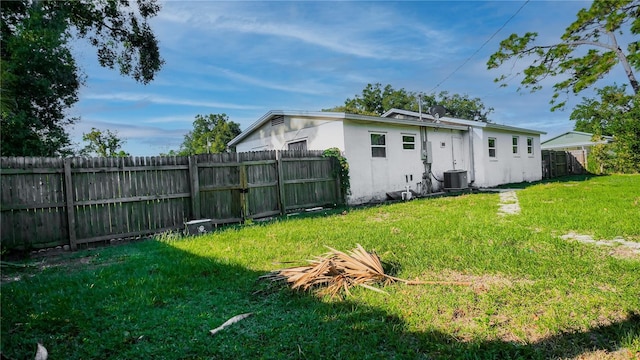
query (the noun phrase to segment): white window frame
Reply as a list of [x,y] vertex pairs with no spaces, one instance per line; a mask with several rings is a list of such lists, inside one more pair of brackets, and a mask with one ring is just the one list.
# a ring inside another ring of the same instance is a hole
[[534,138],[532,137],[527,137],[527,153],[529,157],[533,157],[534,155]]
[[[497,138],[495,137],[488,137],[488,152],[489,158],[490,158],[494,159],[497,158]],[[491,146],[491,143],[493,139],[493,146]],[[493,151],[493,156],[492,153],[492,149]]]
[[[387,151],[386,138],[387,133],[381,132],[370,132],[369,135],[371,151],[371,158],[386,158]],[[381,145],[379,139],[375,145],[374,142],[374,136],[380,136],[382,140],[382,144]],[[382,154],[376,154],[376,151],[381,151],[378,149],[382,149]]]
[[[415,151],[416,147],[416,134],[405,133],[401,133],[402,141],[402,147],[403,151]],[[407,141],[409,140],[405,138],[412,138],[412,141]]]
[[518,156],[519,154],[519,136],[512,136],[512,153],[514,156]]

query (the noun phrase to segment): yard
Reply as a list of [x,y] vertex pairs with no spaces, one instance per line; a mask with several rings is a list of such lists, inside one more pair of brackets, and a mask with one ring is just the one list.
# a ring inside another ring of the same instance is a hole
[[[640,175],[574,178],[524,187],[516,193],[520,212],[499,215],[501,197],[496,193],[478,193],[363,208],[333,210],[322,216],[296,216],[267,223],[255,223],[232,227],[204,236],[183,238],[169,234],[151,240],[39,258],[2,268],[1,303],[1,354],[11,359],[32,359],[39,341],[48,349],[51,359],[131,359],[135,358],[204,359],[301,358],[368,359],[477,358],[482,359],[529,358],[632,359],[640,357],[640,250],[632,245],[640,242]],[[342,250],[352,250],[358,243],[375,252],[403,279],[470,281],[472,286],[392,284],[383,288],[388,295],[362,288],[353,289],[350,296],[332,298],[294,292],[259,281],[259,277],[274,269],[291,266],[327,252],[326,246]],[[208,332],[237,314],[254,314],[212,336]],[[591,241],[573,240],[581,235],[590,235]]]

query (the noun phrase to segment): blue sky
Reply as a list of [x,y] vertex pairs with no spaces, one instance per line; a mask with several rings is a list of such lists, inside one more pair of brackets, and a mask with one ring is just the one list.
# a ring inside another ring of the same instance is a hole
[[[492,79],[510,70],[511,65],[492,71],[486,69],[487,58],[498,49],[498,43],[512,33],[538,32],[541,42],[551,43],[559,38],[581,8],[590,6],[588,1],[530,1],[491,41],[479,49],[523,5],[525,1],[455,1],[355,2],[167,1],[152,23],[166,64],[151,84],[144,85],[98,65],[94,49],[84,43],[76,46],[77,59],[87,77],[78,102],[70,114],[82,118],[70,131],[74,142],[81,143],[81,136],[93,127],[115,131],[126,141],[124,150],[135,156],[150,156],[178,148],[197,114],[225,113],[244,130],[269,110],[302,110],[315,111],[343,104],[345,99],[359,94],[368,83],[391,84],[394,88],[427,93],[445,91],[481,98],[486,106],[496,108],[489,118],[496,123],[547,131],[544,139],[572,129],[573,123],[569,119],[571,107],[590,92],[571,98],[566,111],[549,112],[553,80],[546,81],[544,89],[536,93],[517,92],[518,80],[512,80],[507,88],[500,88]],[[600,85],[626,82],[622,70],[618,69]],[[451,76],[451,73],[476,52],[469,61]],[[525,62],[515,64],[514,71],[524,68]]]

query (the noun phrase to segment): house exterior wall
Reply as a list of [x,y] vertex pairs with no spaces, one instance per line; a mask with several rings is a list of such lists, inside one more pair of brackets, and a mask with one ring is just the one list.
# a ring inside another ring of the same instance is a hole
[[[537,181],[542,179],[541,153],[540,146],[540,136],[536,134],[521,133],[502,131],[484,128],[473,128],[475,163],[475,180],[474,185],[478,187],[490,187],[510,183],[516,183],[526,181]],[[489,138],[495,139],[495,157],[489,157]],[[512,148],[513,136],[518,136],[518,152],[514,154]],[[528,154],[527,139],[532,137],[533,143],[532,154]]]
[[[413,191],[419,191],[425,169],[421,154],[421,126],[401,126],[345,121],[344,129],[345,143],[344,153],[350,168],[350,174],[351,194],[348,200],[349,204],[358,204],[373,201],[385,200],[388,192],[405,190],[408,185]],[[432,172],[435,177],[442,180],[444,171],[454,169],[454,155],[458,156],[456,169],[463,169],[468,170],[464,164],[468,164],[468,148],[464,146],[464,135],[461,131],[445,129],[426,129],[426,141],[431,142],[432,156]],[[371,134],[385,134],[386,157],[372,157]],[[403,136],[413,136],[415,140],[414,149],[403,149]],[[442,183],[432,179],[432,190],[436,191],[442,188]],[[456,141],[463,144],[462,148],[454,150],[453,146]]]
[[267,122],[236,145],[236,151],[240,152],[270,150],[287,150],[289,143],[298,141],[307,140],[307,150],[324,150],[333,147],[344,148],[344,139],[341,120],[325,119],[312,119],[304,117],[300,117],[284,116],[284,123],[273,125],[271,121]]
[[[349,164],[351,191],[348,201],[349,204],[358,204],[373,201],[386,200],[386,192],[404,190],[408,184],[411,188],[416,191],[416,183],[421,181],[423,169],[420,152],[420,127],[402,127],[371,123],[360,123],[345,121],[344,128],[344,137],[349,140],[345,142],[344,154]],[[371,134],[385,134],[386,157],[372,157]],[[414,150],[404,150],[402,144],[402,135],[414,136],[416,141]]]

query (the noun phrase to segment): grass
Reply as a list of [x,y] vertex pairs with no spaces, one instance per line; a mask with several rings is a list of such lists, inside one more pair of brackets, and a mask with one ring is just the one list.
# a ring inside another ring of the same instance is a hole
[[[330,212],[324,217],[295,217],[223,230],[206,236],[182,238],[168,235],[153,240],[81,251],[55,259],[30,260],[31,268],[3,268],[3,277],[21,278],[1,285],[1,354],[14,359],[33,358],[38,340],[46,346],[52,358],[76,359],[133,358],[195,359],[260,358],[408,359],[439,358],[497,359],[602,358],[630,359],[640,357],[640,254],[559,239],[568,232],[592,235],[596,239],[611,239],[617,236],[640,243],[640,175],[581,178],[529,186],[516,193],[522,210],[519,215],[498,216],[498,194],[486,193],[448,197]],[[472,281],[474,286],[409,286],[398,283],[385,287],[387,295],[356,287],[347,298],[330,298],[273,287],[256,279],[269,271],[287,266],[280,262],[304,260],[327,252],[326,245],[340,250],[352,250],[357,242],[378,253],[382,260],[395,264],[396,276],[407,279]],[[209,332],[233,316],[251,311],[253,315],[211,337]]]

